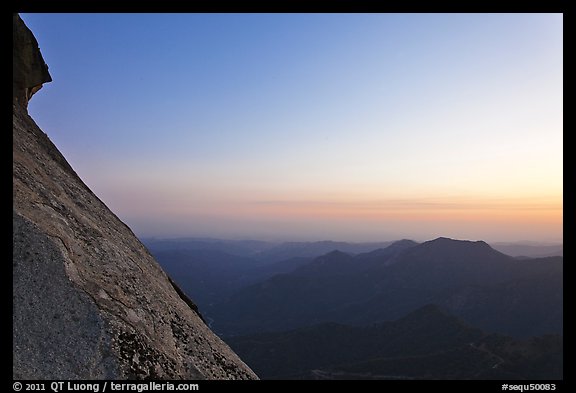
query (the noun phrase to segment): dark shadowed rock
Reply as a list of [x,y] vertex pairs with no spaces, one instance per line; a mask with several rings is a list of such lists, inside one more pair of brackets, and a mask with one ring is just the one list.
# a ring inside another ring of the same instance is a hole
[[240,360],[236,354],[205,325],[191,300],[176,290],[165,273],[128,227],[117,218],[84,184],[57,149],[26,112],[26,106],[17,95],[23,94],[27,100],[39,84],[50,81],[34,38],[16,14],[14,20],[14,61],[20,68],[14,71],[13,134],[13,379],[257,379],[256,375]]
[[21,19],[18,14],[13,14],[13,100],[26,108],[30,98],[41,88],[43,84],[52,81],[50,74],[39,49],[37,40]]

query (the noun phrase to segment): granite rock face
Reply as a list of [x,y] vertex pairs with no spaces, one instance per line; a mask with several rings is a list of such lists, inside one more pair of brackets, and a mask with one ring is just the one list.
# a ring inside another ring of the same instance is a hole
[[26,107],[30,98],[42,87],[43,83],[51,82],[52,79],[48,71],[48,67],[45,62],[39,49],[38,43],[32,32],[28,28],[21,19],[18,14],[13,14],[13,99],[18,101],[20,105]]
[[[18,41],[21,34],[14,33],[14,63],[23,62],[23,66],[14,71],[13,108],[13,379],[258,379],[234,352],[207,327],[191,300],[177,289],[147,250],[135,236],[80,179],[58,150],[27,113],[26,106],[34,87],[50,80],[34,38],[27,37],[33,45],[21,46]],[[14,32],[29,31],[16,14]],[[19,48],[26,52],[33,48],[32,53],[19,53]]]

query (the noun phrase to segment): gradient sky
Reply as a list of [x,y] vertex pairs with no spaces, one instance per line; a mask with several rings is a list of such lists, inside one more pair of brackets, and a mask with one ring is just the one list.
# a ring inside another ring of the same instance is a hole
[[426,240],[440,236],[487,241],[562,241],[563,141],[563,18],[561,14],[23,14],[22,18],[35,34],[53,79],[30,101],[30,113],[92,190],[141,237],[201,236],[287,240],[342,240],[361,241],[407,239]]

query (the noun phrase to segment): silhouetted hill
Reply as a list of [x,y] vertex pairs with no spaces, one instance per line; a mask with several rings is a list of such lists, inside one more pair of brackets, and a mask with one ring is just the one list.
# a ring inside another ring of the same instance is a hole
[[173,249],[168,248],[160,250],[151,249],[151,253],[165,270],[188,296],[194,299],[204,316],[211,320],[211,309],[213,305],[224,300],[241,288],[269,278],[274,275],[293,271],[300,266],[311,261],[311,258],[294,258],[284,261],[264,264],[260,261],[249,257],[229,254],[213,249],[193,249],[181,248]]
[[359,254],[357,259],[365,259],[369,261],[378,261],[379,264],[390,264],[394,262],[389,260],[384,263],[382,260],[385,258],[393,257],[397,255],[401,252],[407,249],[419,244],[411,240],[404,239],[392,243],[391,245],[385,248],[381,248],[371,251],[367,253]]
[[257,373],[261,378],[270,379],[286,378],[303,379],[562,379],[562,339],[558,336],[549,336],[520,341],[504,336],[486,333],[471,327],[433,305],[427,305],[398,320],[365,327],[356,327],[333,323],[327,323],[285,332],[256,334],[247,336],[228,338],[228,343]]
[[363,325],[399,318],[428,303],[438,304],[472,324],[486,330],[517,336],[525,336],[562,332],[562,282],[563,262],[561,257],[538,259],[518,260],[494,250],[484,242],[459,241],[443,237],[417,245],[404,243],[405,247],[392,245],[394,252],[385,249],[354,257],[340,252],[332,252],[302,266],[291,273],[278,275],[238,291],[227,301],[214,307],[215,329],[219,334],[231,335],[262,331],[278,331],[329,322]]
[[193,298],[206,316],[210,316],[212,305],[222,301],[240,288],[262,281],[276,274],[288,273],[318,257],[339,247],[347,251],[364,252],[389,243],[353,243],[325,241],[321,242],[305,242],[279,243],[250,240],[234,240],[199,238],[160,239],[143,239],[143,241],[158,261],[187,295]]
[[290,242],[282,243],[263,251],[257,255],[258,260],[275,261],[285,260],[297,257],[317,257],[336,250],[349,254],[356,254],[368,252],[380,248],[388,247],[392,242],[353,243],[346,242],[324,241],[316,242]]
[[365,242],[361,243],[328,241],[304,242],[273,242],[254,240],[238,240],[203,238],[182,238],[168,239],[142,238],[142,242],[152,251],[210,250],[223,252],[230,255],[249,257],[264,263],[273,263],[295,258],[302,258],[317,257],[335,250],[339,250],[351,254],[358,254],[389,246],[392,242]]

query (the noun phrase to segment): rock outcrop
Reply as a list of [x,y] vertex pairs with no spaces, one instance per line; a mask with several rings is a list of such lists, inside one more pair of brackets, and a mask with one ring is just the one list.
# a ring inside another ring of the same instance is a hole
[[32,95],[42,88],[43,84],[52,81],[48,68],[42,56],[36,39],[33,34],[23,22],[18,14],[13,14],[13,99],[18,101],[20,105],[27,107],[28,102]]
[[134,235],[81,180],[58,150],[27,113],[27,103],[33,92],[50,78],[34,37],[16,14],[14,18],[13,143],[13,379],[257,379],[256,375],[243,363],[235,353],[206,326],[191,300],[176,288],[148,251]]

